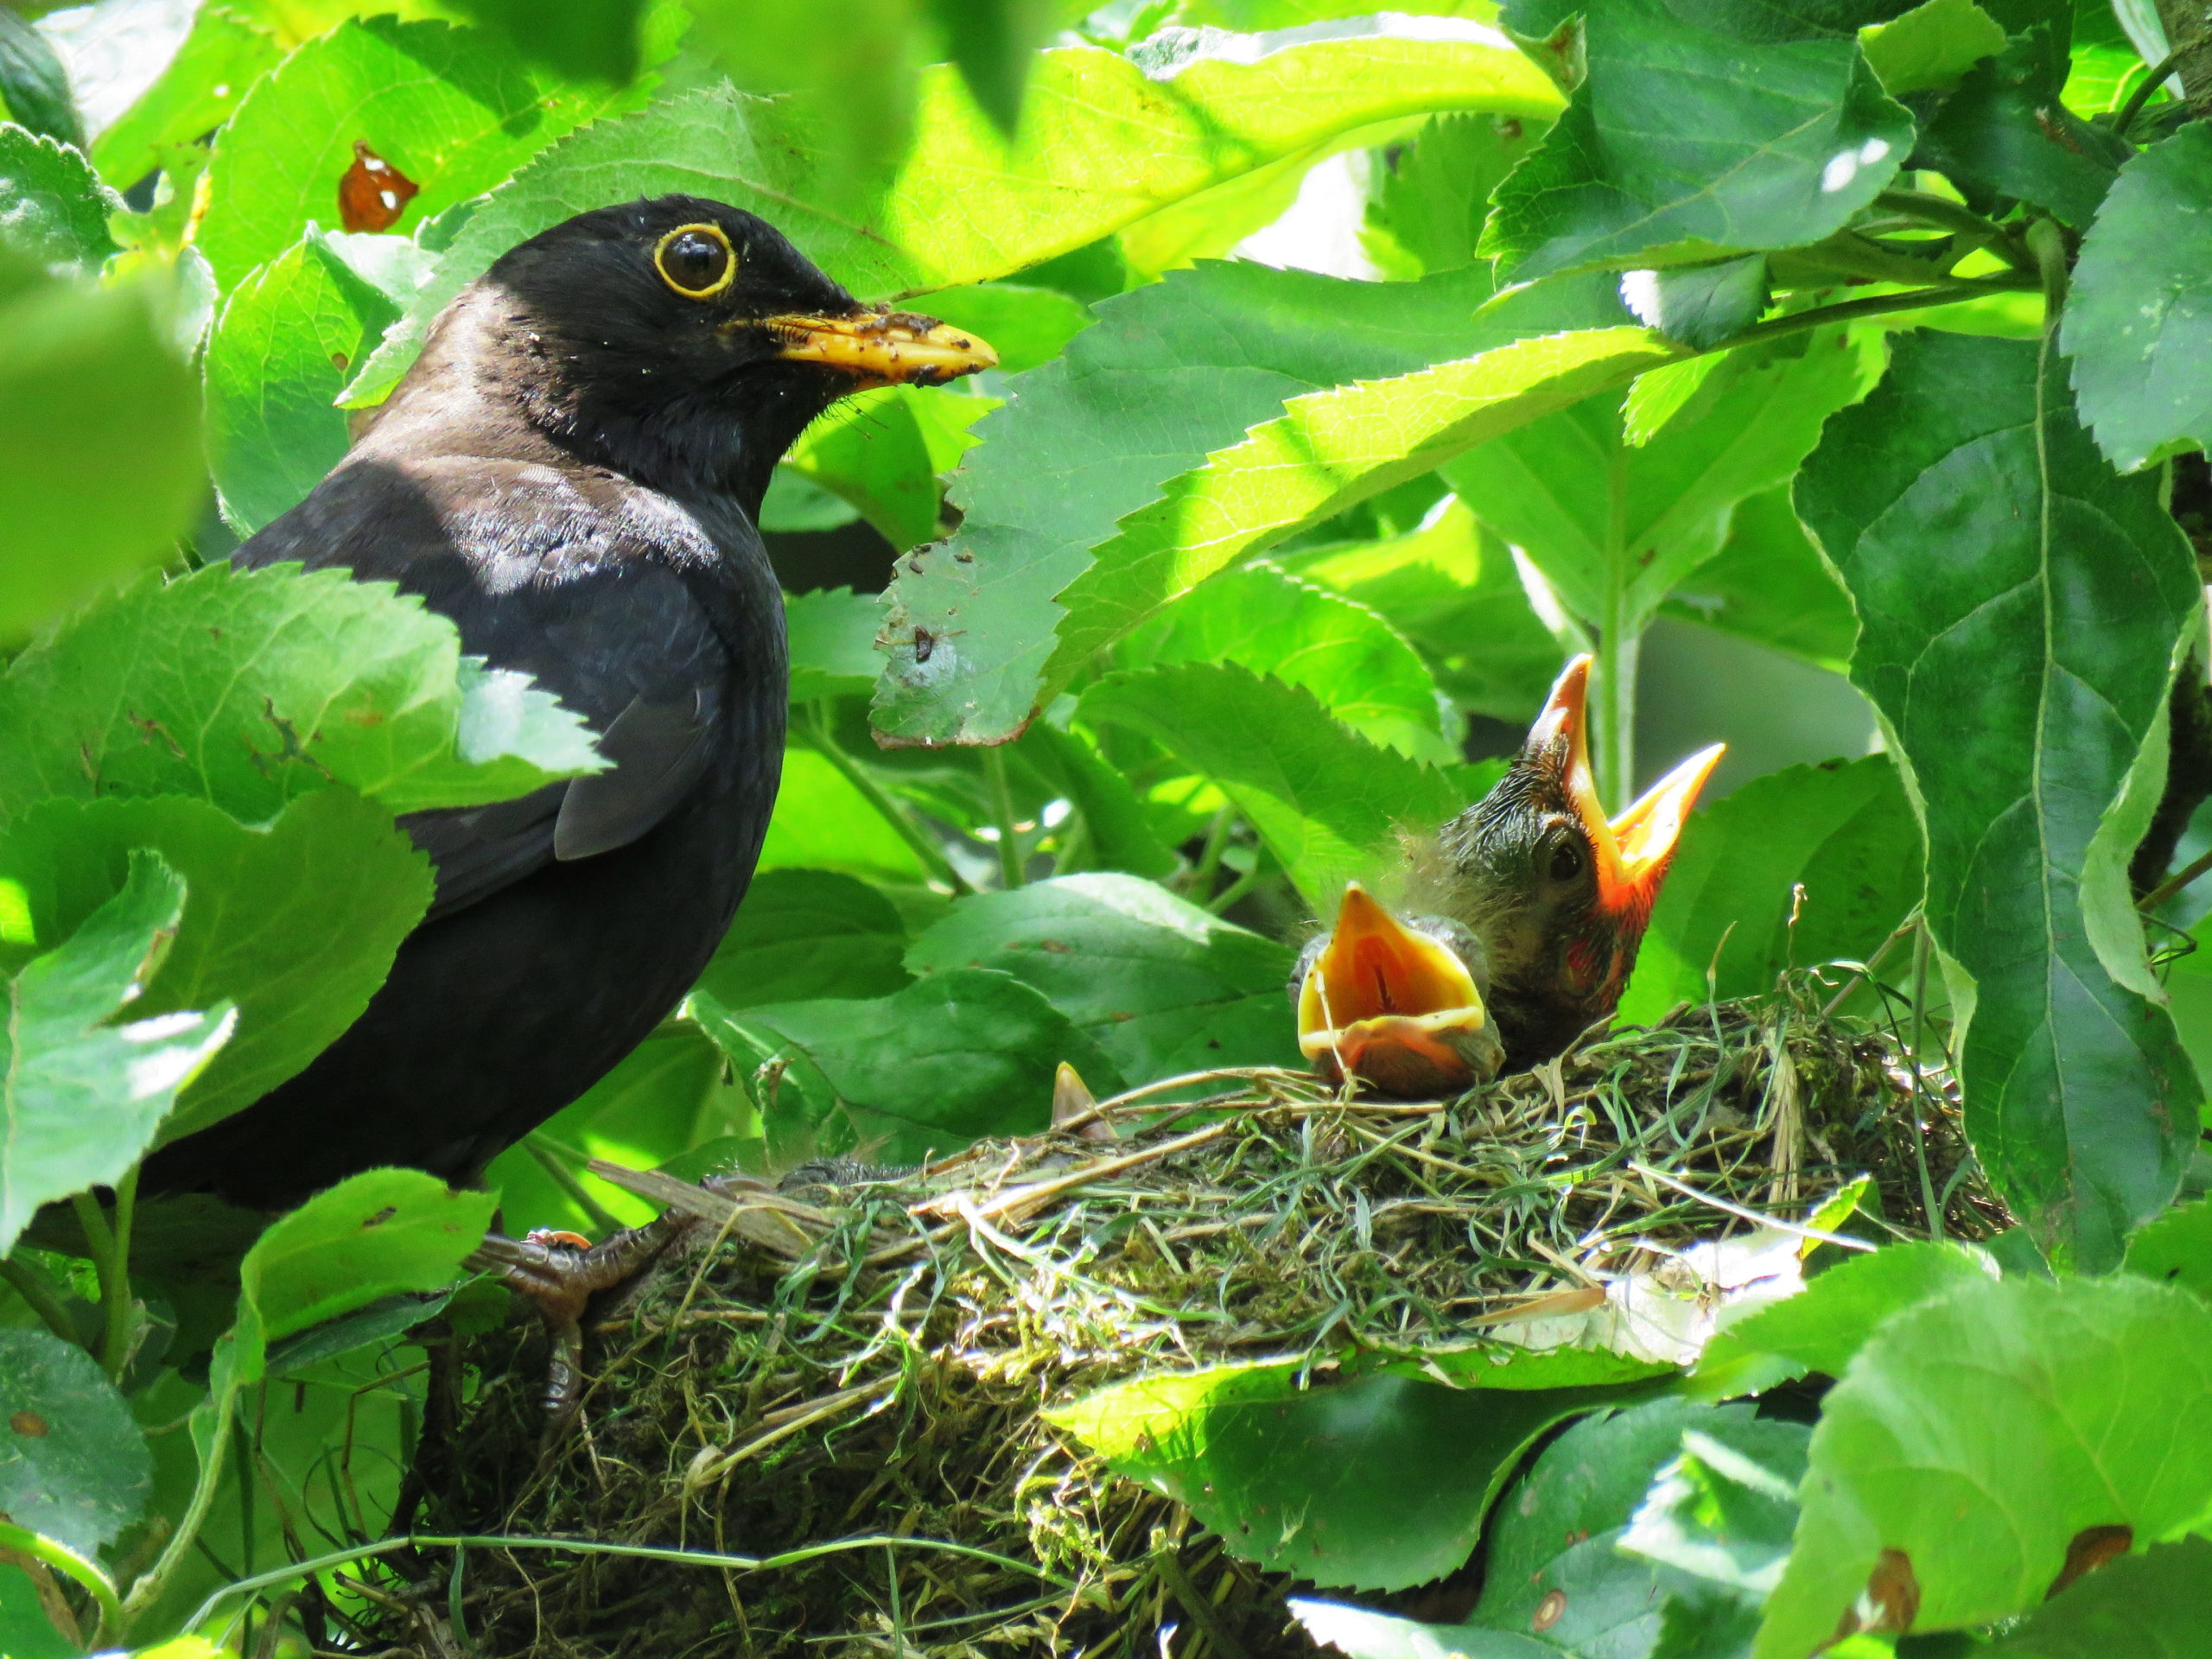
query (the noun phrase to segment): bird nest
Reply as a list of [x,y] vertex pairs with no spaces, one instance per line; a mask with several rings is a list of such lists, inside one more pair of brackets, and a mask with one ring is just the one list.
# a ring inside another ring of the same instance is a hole
[[[1947,1077],[1929,1069],[1917,1090],[1898,1044],[1879,1028],[1821,1017],[1809,978],[1776,998],[1683,1010],[1653,1028],[1617,1030],[1558,1061],[1449,1103],[1351,1100],[1305,1076],[1274,1071],[1213,1074],[1213,1096],[1163,1114],[1152,1096],[1100,1109],[1128,1126],[1110,1145],[1074,1133],[981,1144],[951,1163],[880,1180],[817,1169],[751,1208],[701,1201],[690,1243],[591,1313],[582,1422],[549,1436],[542,1409],[545,1340],[522,1321],[447,1346],[402,1524],[487,1541],[410,1557],[372,1591],[394,1645],[514,1659],[579,1656],[1150,1654],[1167,1623],[1229,1656],[1310,1651],[1283,1610],[1289,1581],[1236,1560],[1173,1500],[1113,1472],[1039,1414],[1106,1383],[1226,1361],[1459,1347],[1526,1332],[1532,1315],[1596,1307],[1694,1243],[1744,1234],[1867,1175],[1854,1230],[1921,1234],[1932,1197],[1952,1236],[1986,1236],[2005,1221],[1967,1154]],[[580,1540],[645,1554],[583,1553]]]

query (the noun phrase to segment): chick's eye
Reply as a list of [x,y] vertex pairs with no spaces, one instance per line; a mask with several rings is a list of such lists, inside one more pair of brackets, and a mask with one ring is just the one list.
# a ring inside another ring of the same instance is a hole
[[1553,880],[1564,882],[1573,880],[1581,874],[1584,867],[1584,855],[1581,848],[1573,840],[1563,839],[1554,843],[1548,861],[1549,873]]
[[664,280],[677,292],[694,299],[711,298],[726,289],[735,273],[736,259],[726,237],[718,227],[710,226],[683,226],[663,238],[655,251],[655,264]]

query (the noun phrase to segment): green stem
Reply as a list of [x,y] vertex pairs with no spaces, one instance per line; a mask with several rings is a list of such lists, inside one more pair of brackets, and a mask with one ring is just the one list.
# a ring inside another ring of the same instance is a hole
[[138,1170],[135,1164],[114,1186],[115,1211],[112,1230],[113,1279],[118,1294],[111,1299],[103,1291],[103,1309],[105,1315],[102,1358],[111,1380],[119,1382],[129,1358],[135,1311],[128,1267],[135,1212],[135,1197]]
[[10,1523],[0,1522],[0,1546],[30,1557],[68,1576],[89,1592],[99,1611],[100,1619],[92,1643],[96,1650],[120,1637],[124,1614],[113,1585],[99,1565],[53,1540]]
[[1625,454],[1617,452],[1610,470],[1607,548],[1610,572],[1607,611],[1599,627],[1599,697],[1603,711],[1599,768],[1601,793],[1613,813],[1622,810],[1634,797],[1636,746],[1636,685],[1642,627],[1631,616],[1626,524],[1627,504]]
[[601,1205],[585,1188],[569,1161],[569,1150],[539,1130],[525,1135],[523,1145],[555,1185],[590,1218],[594,1225],[608,1232],[622,1230],[626,1224]]
[[137,1618],[158,1600],[171,1577],[196,1543],[219,1488],[232,1437],[228,1429],[239,1389],[226,1385],[221,1396],[204,1402],[203,1408],[214,1412],[216,1420],[203,1452],[201,1466],[186,1510],[155,1565],[134,1583],[121,1605],[125,1623]]
[[99,1358],[111,1382],[120,1378],[123,1345],[128,1338],[130,1323],[130,1286],[121,1249],[127,1248],[128,1214],[118,1188],[118,1229],[111,1229],[97,1200],[88,1192],[74,1195],[72,1203],[92,1257],[100,1292],[103,1326]]
[[1891,189],[1879,193],[1874,205],[1920,219],[1923,223],[1965,235],[1980,244],[1991,247],[2017,270],[2029,271],[2034,270],[2033,260],[2006,230],[1962,204],[1934,194],[1906,189]]
[[2042,284],[2032,276],[2018,276],[1957,281],[1894,294],[1868,296],[1813,308],[1758,324],[1711,349],[1728,350],[1815,328],[1829,323],[1898,312],[1923,309],[1991,295],[2033,289]]
[[2212,869],[2212,851],[2209,851],[2162,882],[2136,903],[2139,912],[2146,914],[2154,913],[2176,895]]
[[54,1335],[73,1345],[81,1345],[79,1332],[65,1306],[54,1294],[41,1275],[24,1263],[10,1260],[0,1262],[0,1281],[3,1281],[21,1296]]
[[2046,218],[2038,219],[2030,226],[2026,234],[2027,245],[2035,256],[2045,302],[2045,333],[2055,330],[2066,296],[2069,277],[2064,236],[2055,220]]
[[1923,917],[1916,931],[1914,950],[1910,1047],[1913,1089],[1914,1145],[1919,1182],[1930,1237],[1940,1243],[1946,1236],[1941,1203],[1935,1193],[1926,1154],[1926,1118],[1923,1109],[1924,1090],[1923,1046],[1930,938],[1928,924]]
[[1236,821],[1236,811],[1233,806],[1224,805],[1215,816],[1208,830],[1198,861],[1191,876],[1189,892],[1198,902],[1205,903],[1209,897]]
[[2124,139],[2144,108],[2166,79],[2177,69],[2183,59],[2207,41],[2199,40],[2175,48],[2151,69],[2141,83],[2135,87],[2113,115],[2113,132]]
[[1223,914],[1252,889],[1262,877],[1262,864],[1255,848],[1253,868],[1241,875],[1220,893],[1202,901],[1204,907],[1215,915]]
[[1002,747],[989,747],[983,753],[984,772],[991,792],[991,807],[998,832],[997,849],[1002,888],[1010,891],[1024,886],[1026,874]]
[[819,705],[813,710],[809,729],[800,733],[868,803],[917,856],[933,878],[949,887],[956,896],[968,896],[975,890],[951,864],[940,847],[912,817],[861,766],[845,753],[832,735]]

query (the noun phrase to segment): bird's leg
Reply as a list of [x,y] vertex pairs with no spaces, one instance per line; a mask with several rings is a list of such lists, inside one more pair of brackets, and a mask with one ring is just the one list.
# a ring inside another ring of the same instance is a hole
[[493,1232],[467,1259],[466,1266],[497,1274],[511,1289],[535,1304],[552,1345],[543,1408],[554,1425],[564,1423],[575,1413],[582,1395],[582,1319],[591,1296],[624,1283],[653,1262],[669,1245],[695,1224],[693,1217],[673,1210],[645,1226],[624,1230],[595,1244],[575,1234],[553,1230],[536,1230],[519,1241]]

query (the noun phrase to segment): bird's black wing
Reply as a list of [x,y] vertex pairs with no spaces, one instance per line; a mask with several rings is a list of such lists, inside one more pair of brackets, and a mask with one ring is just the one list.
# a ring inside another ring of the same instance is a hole
[[460,910],[555,861],[582,860],[629,844],[652,829],[698,782],[715,756],[730,671],[726,644],[700,597],[698,575],[717,558],[709,533],[675,503],[608,474],[472,457],[436,457],[398,466],[359,463],[339,469],[309,499],[238,550],[238,563],[348,567],[359,578],[391,580],[457,623],[465,649],[498,667],[524,671],[591,724],[610,769],[486,807],[410,813],[400,821],[437,870],[433,917]]

